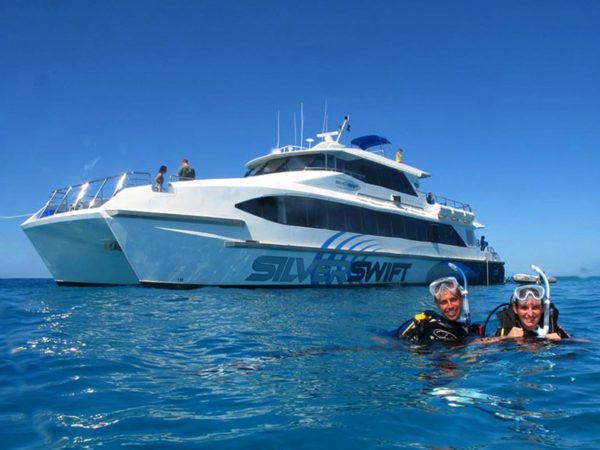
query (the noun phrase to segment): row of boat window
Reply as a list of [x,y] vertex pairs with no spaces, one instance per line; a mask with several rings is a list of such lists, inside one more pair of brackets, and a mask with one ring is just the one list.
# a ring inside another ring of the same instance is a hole
[[403,172],[394,169],[365,159],[359,158],[351,160],[346,160],[331,154],[315,153],[314,154],[290,156],[270,160],[263,164],[247,172],[245,176],[251,176],[290,171],[299,171],[307,169],[328,170],[345,173],[366,183],[383,187],[412,196],[418,196],[412,185]]
[[465,242],[451,225],[439,223],[392,213],[388,213],[321,199],[296,196],[268,196],[245,201],[235,205],[239,209],[254,215],[273,222],[295,226],[343,231],[372,235],[401,238],[418,241],[439,243],[457,246],[466,247]]

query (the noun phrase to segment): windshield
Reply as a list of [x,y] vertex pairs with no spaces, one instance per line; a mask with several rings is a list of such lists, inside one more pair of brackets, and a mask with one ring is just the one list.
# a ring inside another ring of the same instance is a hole
[[333,154],[316,153],[312,154],[286,156],[269,160],[263,164],[255,167],[246,173],[245,177],[292,171],[313,170],[325,170],[343,173],[366,183],[387,188],[397,192],[408,194],[412,196],[417,196],[414,187],[403,172],[381,164],[361,158],[345,159]]

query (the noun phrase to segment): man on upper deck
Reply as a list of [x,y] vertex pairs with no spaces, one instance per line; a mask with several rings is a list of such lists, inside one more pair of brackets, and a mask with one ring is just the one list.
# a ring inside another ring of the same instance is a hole
[[480,249],[481,251],[485,251],[488,246],[488,242],[485,240],[485,236],[482,235],[480,241]]
[[195,179],[195,171],[193,167],[189,165],[189,163],[187,159],[183,159],[182,164],[177,174],[180,180],[191,180]]

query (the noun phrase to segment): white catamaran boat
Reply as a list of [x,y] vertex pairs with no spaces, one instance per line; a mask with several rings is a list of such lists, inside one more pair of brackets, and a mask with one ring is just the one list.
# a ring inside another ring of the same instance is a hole
[[430,176],[425,172],[368,150],[390,142],[376,135],[353,139],[349,148],[339,141],[347,125],[347,118],[339,130],[317,135],[322,141],[310,148],[291,146],[282,147],[247,163],[247,174],[242,178],[201,180],[172,180],[165,192],[153,192],[150,173],[131,172],[54,191],[45,205],[21,225],[59,285],[129,284],[181,288],[204,286],[268,287],[410,284],[425,284],[439,277],[454,274],[447,262],[453,262],[464,271],[471,284],[502,283],[504,279],[504,263],[492,248],[481,250],[474,232],[483,227],[475,218],[470,206],[438,196],[429,200],[419,189],[420,179]]

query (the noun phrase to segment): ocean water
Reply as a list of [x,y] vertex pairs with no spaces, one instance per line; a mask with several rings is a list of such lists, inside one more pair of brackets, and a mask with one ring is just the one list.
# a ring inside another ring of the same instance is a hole
[[[365,449],[410,448],[600,448],[600,278],[561,278],[552,288],[552,299],[560,310],[560,323],[578,339],[558,342],[471,344],[460,347],[416,348],[386,337],[384,331],[391,330],[413,314],[431,306],[426,287],[345,289],[251,290],[207,288],[190,291],[172,291],[134,287],[100,288],[56,287],[51,280],[0,280],[0,447],[10,449],[148,448]],[[514,285],[470,288],[472,317],[481,322],[493,307],[507,300]]]

